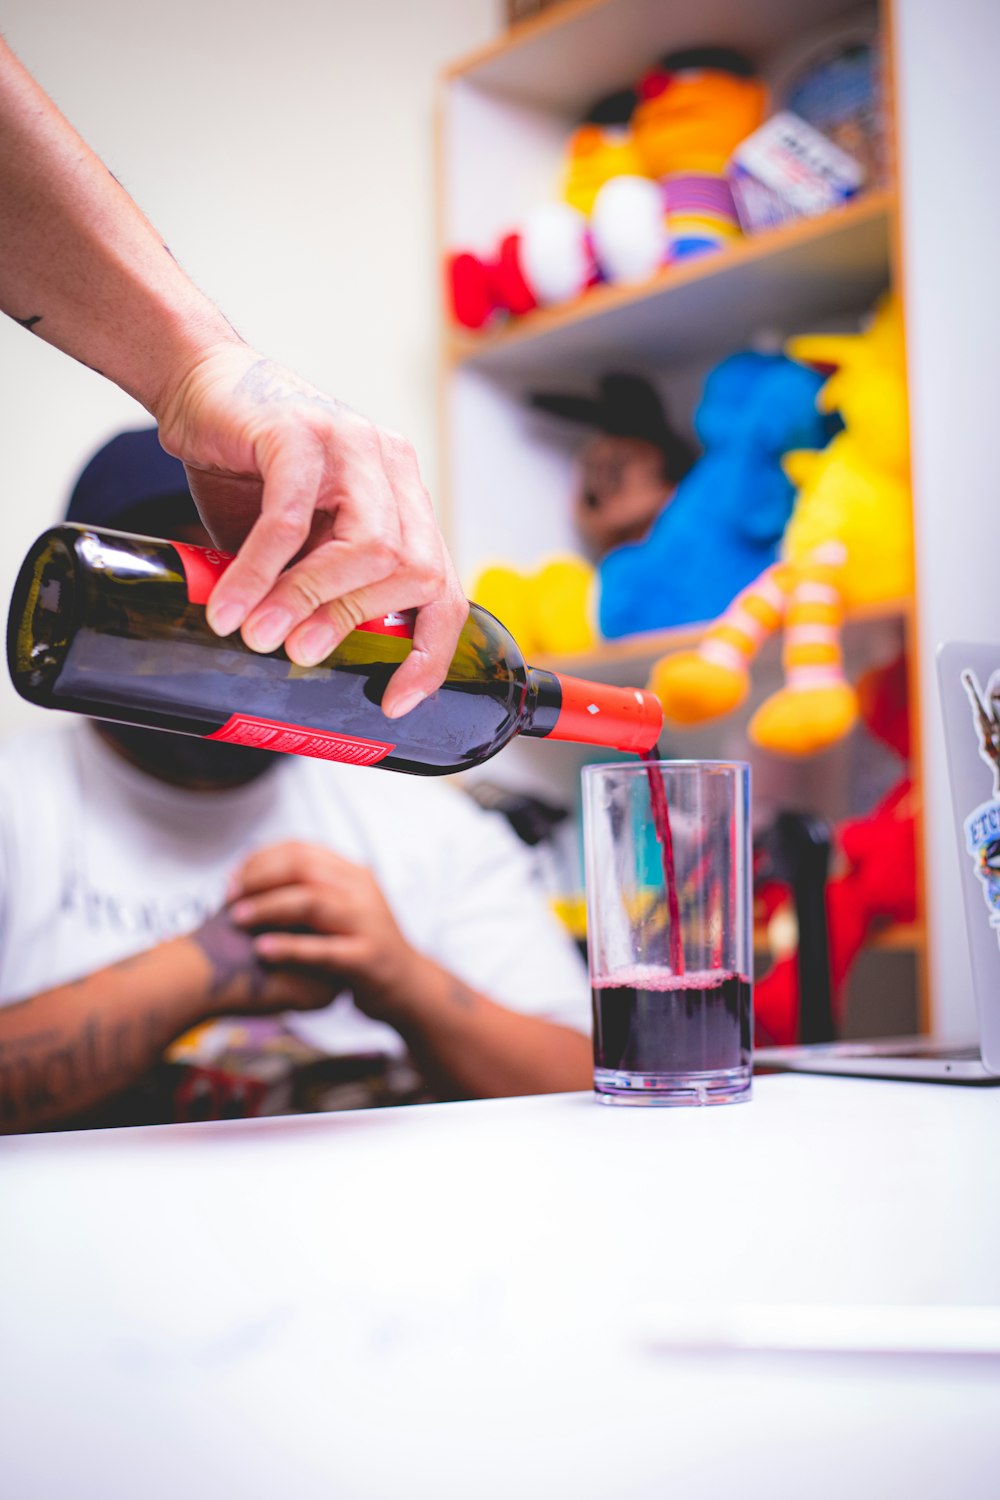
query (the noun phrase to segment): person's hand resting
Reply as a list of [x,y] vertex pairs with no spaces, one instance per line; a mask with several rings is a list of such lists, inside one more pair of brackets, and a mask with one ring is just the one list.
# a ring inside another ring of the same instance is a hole
[[360,1011],[395,1028],[419,1068],[444,1097],[487,1097],[588,1087],[591,1075],[590,1041],[586,1036],[537,1016],[517,1013],[478,990],[409,943],[401,931],[372,872],[321,846],[286,842],[252,854],[230,883],[228,917],[253,938],[254,948],[263,964],[326,979],[331,992],[349,988]]
[[468,607],[439,531],[412,446],[237,341],[223,340],[210,349],[166,396],[157,413],[163,447],[185,462],[193,494],[208,528],[220,547],[239,553],[214,590],[208,606],[209,624],[223,636],[240,627],[249,647],[266,653],[282,645],[298,665],[316,665],[360,622],[397,610],[416,608],[412,653],[393,675],[382,705],[389,718],[407,712],[444,681]]
[[228,914],[237,926],[253,933],[255,950],[266,965],[294,966],[326,977],[327,987],[351,988],[357,1006],[371,1016],[391,1021],[405,1003],[422,960],[401,933],[372,872],[321,846],[289,842],[264,849],[250,856],[235,877],[230,889],[233,901]]

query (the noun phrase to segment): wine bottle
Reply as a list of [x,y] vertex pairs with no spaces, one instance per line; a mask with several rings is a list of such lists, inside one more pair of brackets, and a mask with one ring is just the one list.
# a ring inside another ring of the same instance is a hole
[[21,695],[38,705],[234,743],[423,775],[447,774],[472,767],[494,755],[517,734],[578,741],[641,753],[654,746],[663,720],[659,701],[649,692],[590,683],[527,666],[511,634],[490,614],[473,603],[444,685],[401,719],[389,720],[379,707],[390,677],[412,648],[409,616],[389,615],[355,629],[320,665],[306,668],[293,664],[281,649],[266,655],[250,651],[237,633],[222,640],[207,625],[204,607],[215,581],[232,559],[219,551],[66,523],[44,532],[29,551],[14,587],[8,626],[8,659],[13,683]]

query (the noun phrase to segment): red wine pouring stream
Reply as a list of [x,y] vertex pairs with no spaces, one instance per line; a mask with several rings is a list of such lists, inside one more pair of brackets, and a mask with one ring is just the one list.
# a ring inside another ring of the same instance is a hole
[[685,967],[671,827],[668,802],[662,772],[656,764],[657,752],[655,747],[640,754],[646,764],[646,773],[649,785],[652,815],[655,832],[661,851],[665,889],[668,903],[670,967],[676,976],[685,974]]

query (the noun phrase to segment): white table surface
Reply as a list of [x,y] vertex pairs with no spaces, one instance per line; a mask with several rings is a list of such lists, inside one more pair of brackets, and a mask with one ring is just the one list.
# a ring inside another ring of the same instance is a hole
[[166,1497],[356,1500],[605,1497],[982,1497],[1000,1493],[1000,1358],[919,1355],[662,1352],[651,1342],[657,1304],[1000,1304],[1000,1090],[788,1076],[758,1079],[752,1104],[699,1110],[610,1109],[579,1095],[242,1122],[15,1138],[0,1142],[0,1492],[5,1500],[148,1500]]

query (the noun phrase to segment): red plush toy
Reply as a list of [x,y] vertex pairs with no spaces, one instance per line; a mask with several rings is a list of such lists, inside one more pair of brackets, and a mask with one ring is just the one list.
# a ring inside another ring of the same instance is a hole
[[[867,817],[841,824],[834,839],[846,869],[827,884],[826,905],[834,1022],[839,1031],[846,1003],[846,981],[856,957],[873,931],[892,924],[911,923],[916,919],[915,834],[916,791],[908,774],[887,794]],[[890,667],[870,673],[857,684],[862,717],[870,731],[907,761],[910,750],[905,658],[900,657]],[[788,1045],[798,1040],[800,1007],[796,953],[781,958],[755,987],[756,1039],[760,1045]],[[770,914],[776,906],[773,889],[763,895]]]

